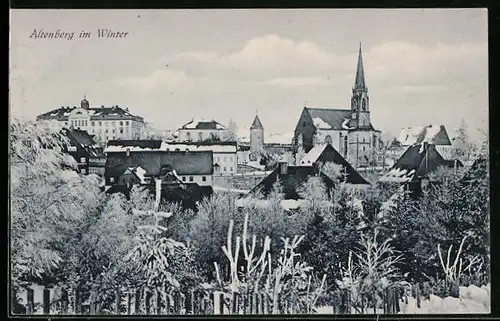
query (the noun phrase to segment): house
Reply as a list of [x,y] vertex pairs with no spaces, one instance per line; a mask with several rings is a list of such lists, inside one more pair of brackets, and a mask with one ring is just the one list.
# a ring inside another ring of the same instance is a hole
[[354,86],[352,90],[350,109],[313,108],[304,107],[294,130],[294,149],[296,150],[301,147],[307,152],[319,144],[331,144],[345,158],[356,167],[376,166],[383,163],[381,131],[375,129],[371,122],[369,97],[364,74],[362,51],[360,45]]
[[399,144],[394,144],[393,150],[400,151],[399,157],[409,147],[426,141],[431,144],[433,144],[444,159],[451,159],[452,155],[451,154],[452,144],[444,125],[428,125],[426,126],[411,127],[403,128],[401,131],[398,138],[396,139]]
[[221,139],[227,131],[225,126],[212,119],[207,120],[205,119],[194,119],[180,127],[177,132],[178,142],[202,142],[208,140],[216,141]]
[[174,149],[170,149],[168,144],[166,144],[161,141],[135,140],[137,141],[109,141],[108,145],[104,151],[106,155],[105,185],[108,186],[115,184],[120,176],[130,168],[140,167],[146,171],[145,176],[153,176],[159,174],[161,166],[171,166],[183,183],[196,184],[203,186],[212,186],[213,168],[213,152],[209,150],[202,151],[185,149],[181,150],[179,146]]
[[104,176],[105,158],[102,147],[98,146],[91,135],[87,131],[76,129],[70,129],[64,128],[59,132],[62,136],[67,138],[69,144],[64,148],[64,152],[70,154],[76,161],[78,165],[78,170],[83,174],[96,174],[100,176]]
[[196,142],[170,142],[163,144],[162,150],[179,150],[183,151],[187,150],[194,151],[212,151],[213,155],[214,175],[231,175],[237,173],[237,142],[223,141],[201,141]]
[[118,106],[111,106],[91,107],[88,100],[85,98],[80,102],[80,107],[75,107],[63,106],[37,116],[37,126],[47,131],[58,131],[63,128],[86,130],[90,134],[94,135],[96,142],[103,145],[109,140],[120,139],[139,139],[144,126],[144,119],[130,112],[128,108],[122,108]]
[[418,194],[427,187],[431,180],[430,174],[440,167],[458,167],[458,162],[450,162],[445,160],[436,149],[435,145],[424,142],[423,143],[414,145],[408,148],[404,153],[385,175],[380,178],[379,182],[384,183],[389,183],[393,182],[405,185],[407,189]]
[[342,166],[344,178],[346,183],[357,185],[369,185],[370,183],[361,176],[335,149],[332,145],[328,144],[322,144],[314,147],[304,156],[300,162],[300,166],[308,167],[313,167],[319,172],[324,164],[329,163],[333,163]]
[[299,200],[301,197],[299,192],[301,187],[310,177],[319,176],[324,185],[328,191],[335,187],[335,181],[323,172],[318,172],[314,166],[291,166],[284,162],[280,162],[277,168],[274,170],[249,192],[250,195],[254,195],[260,192],[265,199],[273,189],[273,186],[278,180],[281,184],[283,189],[284,199],[290,199]]

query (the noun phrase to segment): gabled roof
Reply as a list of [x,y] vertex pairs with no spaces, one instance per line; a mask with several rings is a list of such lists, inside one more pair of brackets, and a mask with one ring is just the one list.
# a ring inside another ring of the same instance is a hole
[[[334,109],[318,108],[314,108],[304,107],[307,111],[312,119],[314,124],[317,129],[338,130],[352,130],[356,128],[356,120],[352,118],[352,111],[349,109]],[[374,130],[371,122],[367,130]]]
[[134,148],[147,149],[155,149],[155,150],[160,148],[162,144],[162,140],[109,140],[107,144],[107,147],[115,147],[130,148],[132,151]]
[[183,125],[180,129],[190,129],[211,130],[222,130],[226,129],[224,125],[221,124],[214,120],[194,119],[193,120]]
[[331,162],[342,166],[346,174],[345,179],[345,183],[356,184],[369,184],[349,163],[349,162],[342,157],[335,149],[332,145],[328,144],[322,144],[314,147],[305,155],[300,162],[300,166],[312,166],[316,165],[319,166],[325,163]]
[[451,145],[451,142],[447,133],[444,125],[426,125],[428,126],[409,127],[402,129],[399,136],[397,140],[401,143],[402,146],[410,146],[414,144],[419,144],[423,142],[427,142],[431,144],[438,145]]
[[[126,109],[124,109],[118,106],[107,107],[101,106],[103,107],[89,108],[87,110],[90,116],[91,120],[110,119],[125,119],[123,120],[131,119],[143,121],[143,118],[139,116],[133,114]],[[37,116],[37,121],[42,120],[52,120],[67,121],[71,112],[77,108],[81,108],[76,106],[70,107],[68,106],[64,107],[65,106],[55,109]]]
[[263,129],[263,126],[258,116],[259,115],[256,115],[254,120],[250,128],[251,129]]
[[[250,195],[259,192],[261,192],[265,198],[272,191],[274,183],[276,183],[279,178],[279,180],[283,188],[284,199],[301,199],[299,192],[300,187],[311,177],[317,175],[315,168],[308,166],[293,166],[287,165],[287,174],[280,174],[280,170],[279,167],[274,170],[249,192]],[[323,173],[319,173],[320,176],[327,189],[334,188],[335,184],[333,180]]]
[[448,164],[439,153],[436,149],[434,145],[422,143],[424,144],[416,144],[408,148],[405,152],[391,168],[388,173],[380,178],[380,182],[409,182],[416,181],[420,178],[428,176],[428,174],[434,171],[440,166],[448,166]]
[[60,132],[63,136],[67,137],[71,145],[76,146],[74,147],[79,147],[86,151],[90,157],[99,158],[104,158],[105,156],[103,152],[102,148],[96,145],[96,143],[93,138],[94,137],[84,130],[63,128]]
[[209,151],[179,152],[153,151],[148,152],[136,151],[131,151],[129,156],[124,152],[118,152],[108,153],[106,160],[105,171],[105,177],[113,177],[118,178],[130,167],[141,167],[146,171],[145,176],[156,176],[160,174],[160,169],[164,166],[171,165],[178,175],[212,175],[213,171],[213,153]]

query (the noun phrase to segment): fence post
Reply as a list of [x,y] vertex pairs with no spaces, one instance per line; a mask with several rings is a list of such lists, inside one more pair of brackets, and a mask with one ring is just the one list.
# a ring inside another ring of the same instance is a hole
[[254,294],[252,294],[254,293],[250,294],[248,300],[249,298],[249,314],[254,314]]
[[139,313],[140,315],[140,302],[141,294],[140,289],[136,289],[135,291],[134,304],[134,314],[138,315]]
[[43,314],[50,314],[50,290],[46,288],[44,288],[43,291]]
[[97,313],[95,298],[96,294],[94,290],[91,290],[90,299],[90,314],[92,315],[96,315]]
[[417,308],[420,308],[420,283],[417,282],[416,287],[416,294],[417,304]]
[[34,304],[34,291],[32,288],[28,288],[27,291],[27,301],[26,310],[26,314],[30,315],[33,314]]
[[62,288],[61,291],[61,300],[62,305],[61,314],[65,314],[64,315],[68,313],[68,291],[64,288]]
[[127,292],[127,315],[131,315],[131,304],[132,294],[130,288]]
[[160,291],[159,291],[157,287],[155,292],[156,300],[156,313],[157,315],[161,315],[162,314],[161,307],[162,306],[161,297]]
[[261,293],[261,300],[262,310],[263,314],[269,314],[269,300],[266,293]]
[[150,315],[150,303],[152,294],[149,288],[146,288],[145,291],[145,313],[146,315]]
[[115,313],[116,315],[120,315],[121,296],[120,290],[117,288],[115,291]]
[[423,290],[425,299],[430,300],[430,283],[427,281],[423,283]]
[[234,292],[232,292],[232,314],[237,314],[238,312],[238,293]]
[[178,292],[175,292],[173,297],[174,301],[174,314],[180,314],[180,296]]
[[190,314],[194,315],[196,314],[195,307],[195,290],[191,290],[190,293],[190,299],[186,301],[189,303],[186,308],[186,314]]
[[78,315],[82,313],[82,309],[81,294],[79,288],[75,288],[74,297],[74,304],[75,314]]
[[383,310],[384,314],[388,314],[390,309],[390,292],[389,287],[387,287],[384,294],[383,301]]
[[399,294],[400,294],[399,288],[397,288],[397,291],[395,293],[394,298],[395,312],[396,314],[400,312],[400,298]]

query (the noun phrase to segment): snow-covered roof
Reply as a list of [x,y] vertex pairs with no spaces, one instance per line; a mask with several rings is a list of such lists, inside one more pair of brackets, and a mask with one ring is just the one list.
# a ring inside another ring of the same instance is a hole
[[407,182],[411,181],[415,173],[415,170],[413,169],[409,171],[406,169],[394,168],[384,175],[383,180],[389,182]]
[[431,143],[437,145],[451,145],[445,127],[442,125],[428,125],[426,126],[408,127],[401,130],[398,140],[403,146],[410,146],[419,143],[426,142]]
[[161,145],[157,148],[149,146],[124,146],[119,144],[107,146],[104,151],[105,153],[112,152],[125,152],[128,150],[131,152],[144,151],[142,152],[153,151],[212,151],[215,153],[236,153],[237,149],[236,145],[205,145],[183,144],[170,144],[165,142],[161,142]]
[[214,186],[212,187],[214,191],[235,193],[242,194],[248,194],[249,190],[236,189],[232,188],[228,188],[222,187]]
[[226,128],[225,126],[212,119],[193,119],[193,120],[183,125],[180,129],[204,129],[221,130],[225,130]]
[[345,118],[341,126],[342,126],[343,129],[348,129],[346,130],[353,129],[348,125],[350,121],[350,119],[349,118]]
[[[270,206],[271,201],[265,200],[254,199],[250,197],[239,199],[234,202],[237,207],[253,207],[257,208],[264,209]],[[296,200],[288,199],[290,200],[280,200],[280,207],[285,210],[289,210],[296,209],[300,207],[306,207],[310,206],[310,201],[302,199]]]
[[332,129],[331,125],[330,125],[321,118],[317,117],[316,116],[313,120],[314,126],[318,129]]
[[135,168],[134,172],[136,176],[140,179],[141,183],[144,184],[146,183],[145,177],[146,173],[146,170],[139,166],[140,167]]
[[315,146],[305,155],[304,156],[300,162],[301,167],[302,166],[313,166],[313,165],[318,159],[323,152],[327,144],[321,144],[316,146]]

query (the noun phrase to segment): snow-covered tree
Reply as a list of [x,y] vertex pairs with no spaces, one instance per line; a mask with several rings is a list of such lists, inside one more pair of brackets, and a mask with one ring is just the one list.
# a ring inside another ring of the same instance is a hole
[[469,135],[466,122],[462,119],[460,126],[457,128],[455,136],[453,140],[452,147],[452,157],[455,159],[459,159],[463,161],[469,161],[474,154],[477,148],[470,138]]
[[237,125],[231,118],[230,120],[227,129],[226,129],[221,137],[221,140],[224,141],[229,141],[234,142],[238,141],[238,133],[237,135],[238,129]]
[[322,201],[326,201],[328,198],[327,190],[320,176],[313,176],[309,177],[307,181],[303,183],[303,185],[299,187],[298,193],[302,198],[311,202],[313,208],[315,208],[318,203]]

